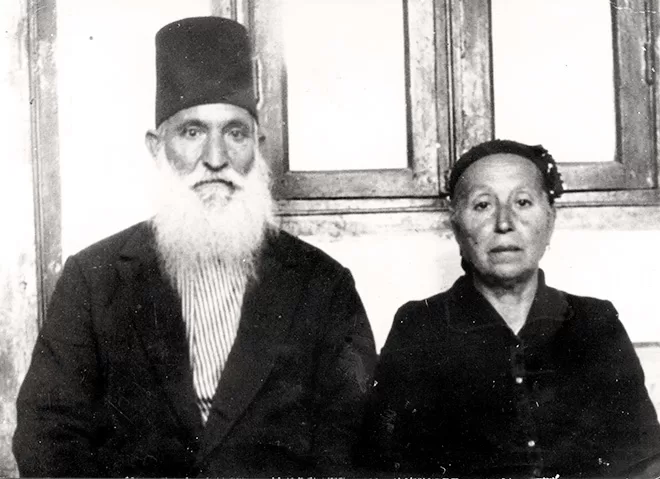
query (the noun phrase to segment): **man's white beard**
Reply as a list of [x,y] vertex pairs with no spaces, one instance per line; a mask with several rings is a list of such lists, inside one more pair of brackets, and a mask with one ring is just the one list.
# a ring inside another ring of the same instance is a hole
[[238,185],[229,199],[220,198],[203,200],[184,180],[175,173],[168,162],[162,147],[157,158],[159,177],[157,212],[153,220],[157,245],[165,271],[174,285],[185,272],[195,270],[202,264],[212,261],[219,261],[236,266],[240,264],[248,276],[254,276],[256,256],[267,232],[275,228],[274,203],[269,188],[270,179],[268,167],[258,151],[251,171],[244,178],[233,171],[220,173],[214,176],[226,178],[231,175],[230,179]]

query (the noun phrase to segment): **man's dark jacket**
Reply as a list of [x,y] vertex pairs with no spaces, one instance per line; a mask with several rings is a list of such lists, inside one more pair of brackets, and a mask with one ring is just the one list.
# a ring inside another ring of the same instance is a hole
[[646,388],[639,360],[611,302],[572,295],[547,287],[540,271],[538,289],[525,324],[516,336],[486,299],[474,287],[470,276],[461,277],[450,290],[424,300],[408,302],[398,310],[375,375],[374,397],[366,428],[368,438],[362,454],[378,476],[386,474],[456,477],[595,477],[606,476],[625,477],[660,461],[660,427]]
[[216,476],[326,475],[350,473],[350,454],[355,441],[376,358],[372,333],[350,272],[321,251],[285,233],[270,234],[258,261],[257,279],[248,282],[238,334],[221,377],[207,424],[203,427],[196,403],[180,299],[161,272],[150,223],[140,223],[69,258],[50,303],[48,314],[34,350],[32,362],[18,398],[18,423],[13,445],[20,473],[29,476],[189,476],[198,474]]

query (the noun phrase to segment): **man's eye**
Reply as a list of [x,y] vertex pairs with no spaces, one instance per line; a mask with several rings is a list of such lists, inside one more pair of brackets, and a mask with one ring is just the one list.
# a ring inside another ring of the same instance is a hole
[[487,209],[489,207],[489,203],[485,201],[481,201],[474,204],[474,210],[479,211],[483,211]]
[[238,142],[244,140],[248,137],[247,133],[244,129],[240,128],[233,128],[228,131],[228,133],[229,137],[233,140]]
[[201,130],[197,127],[187,127],[182,132],[184,137],[194,139],[192,138],[196,138],[201,134]]
[[520,198],[522,199],[518,199],[517,202],[518,206],[523,207],[527,207],[532,205],[532,203],[530,199],[524,198]]

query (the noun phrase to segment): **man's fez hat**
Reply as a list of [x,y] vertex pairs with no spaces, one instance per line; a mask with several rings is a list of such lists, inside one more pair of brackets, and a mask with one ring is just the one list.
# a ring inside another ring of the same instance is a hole
[[179,111],[197,105],[215,103],[228,103],[244,108],[256,119],[257,111],[252,72],[252,56],[250,42],[247,30],[239,23],[225,18],[209,16],[188,18],[176,21],[165,26],[156,35],[156,59],[157,81],[156,104],[156,126]]

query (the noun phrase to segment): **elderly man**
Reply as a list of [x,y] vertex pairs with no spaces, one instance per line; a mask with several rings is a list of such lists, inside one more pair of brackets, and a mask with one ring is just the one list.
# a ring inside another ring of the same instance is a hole
[[147,145],[159,168],[160,207],[153,220],[135,225],[76,254],[67,261],[49,307],[18,402],[18,425],[14,438],[14,452],[22,475],[33,476],[245,476],[350,474],[350,461],[376,357],[372,333],[349,271],[321,251],[275,228],[266,162],[259,156],[256,102],[252,84],[251,55],[247,31],[236,22],[216,17],[182,19],[165,27],[156,35],[157,67],[156,129],[146,134]]

